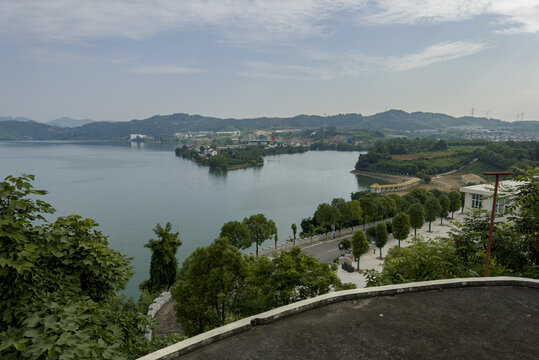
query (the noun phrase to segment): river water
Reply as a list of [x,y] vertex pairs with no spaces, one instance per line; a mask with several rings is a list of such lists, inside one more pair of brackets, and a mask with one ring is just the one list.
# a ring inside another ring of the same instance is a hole
[[152,229],[156,223],[171,222],[175,231],[179,231],[183,245],[179,248],[178,259],[180,263],[198,246],[206,246],[218,236],[221,225],[228,221],[240,220],[253,214],[262,213],[276,222],[280,241],[284,241],[292,236],[291,223],[297,223],[299,232],[301,219],[312,215],[318,204],[339,197],[349,200],[351,192],[363,190],[369,181],[350,174],[360,153],[328,151],[266,157],[264,167],[243,169],[216,174],[189,160],[179,158],[174,155],[174,144],[133,144],[126,142],[0,142],[0,178],[24,173],[36,175],[35,188],[48,190],[44,200],[52,204],[57,211],[55,216],[75,214],[95,219],[100,225],[100,230],[109,237],[109,245],[131,257],[136,273],[127,285],[126,294],[138,297],[138,284],[149,275],[150,251],[142,246],[154,236]]

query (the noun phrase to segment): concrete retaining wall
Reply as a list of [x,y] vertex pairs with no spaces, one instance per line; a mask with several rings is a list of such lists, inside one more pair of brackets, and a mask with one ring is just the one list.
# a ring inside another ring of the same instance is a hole
[[[164,305],[170,301],[172,300],[172,296],[170,292],[162,292],[159,297],[155,298],[152,303],[149,307],[148,309],[147,316],[154,318],[156,314],[162,307]],[[151,341],[152,337],[152,330],[148,328],[145,332],[145,337],[149,340]]]
[[140,358],[140,360],[168,360],[175,359],[179,356],[232,336],[249,330],[255,326],[267,324],[292,315],[338,302],[380,296],[388,296],[406,293],[428,291],[442,289],[458,288],[478,286],[519,286],[539,289],[539,280],[511,277],[492,277],[490,278],[471,278],[439,280],[395,285],[339,291],[322,295],[274,309],[257,315],[252,316],[198,335],[152,353]]

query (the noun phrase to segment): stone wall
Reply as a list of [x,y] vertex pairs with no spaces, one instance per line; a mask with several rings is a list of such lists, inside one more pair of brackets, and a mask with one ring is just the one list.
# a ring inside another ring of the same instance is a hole
[[[147,314],[149,317],[154,318],[156,314],[162,307],[164,305],[170,301],[172,300],[172,296],[170,292],[162,292],[159,297],[155,298],[150,306],[149,306]],[[152,330],[148,328],[145,332],[145,336],[147,339],[151,341],[152,337]]]

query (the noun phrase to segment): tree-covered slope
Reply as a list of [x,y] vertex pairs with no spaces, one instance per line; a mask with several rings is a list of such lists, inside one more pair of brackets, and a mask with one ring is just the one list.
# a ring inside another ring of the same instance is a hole
[[234,130],[249,131],[256,129],[275,129],[296,128],[301,129],[327,127],[334,126],[339,128],[376,130],[385,132],[390,131],[445,130],[455,128],[511,129],[525,131],[539,132],[539,121],[528,121],[511,123],[493,119],[470,117],[464,117],[456,118],[445,114],[417,112],[409,113],[399,110],[390,110],[385,112],[367,116],[359,114],[342,114],[324,117],[316,115],[299,115],[287,118],[267,117],[239,119],[230,118],[226,119],[181,113],[166,115],[156,115],[146,119],[123,122],[95,122],[72,128],[61,128],[31,121],[22,122],[14,120],[0,121],[0,140],[9,140],[33,139],[38,140],[61,139],[127,139],[131,133],[137,133],[160,137],[171,137],[177,132],[212,131]]

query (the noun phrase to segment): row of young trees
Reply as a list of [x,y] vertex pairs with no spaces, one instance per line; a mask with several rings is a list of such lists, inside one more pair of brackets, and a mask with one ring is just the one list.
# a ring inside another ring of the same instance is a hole
[[[478,276],[482,275],[484,269],[490,222],[490,214],[483,210],[474,210],[471,214],[467,215],[462,223],[458,223],[452,228],[448,237],[437,241],[423,241],[416,239],[409,248],[391,248],[386,257],[382,271],[367,270],[368,286],[374,286],[416,281]],[[503,275],[539,278],[539,197],[539,169],[532,170],[519,170],[522,175],[516,178],[523,181],[513,194],[510,204],[508,218],[494,224],[489,276]]]
[[347,201],[341,198],[332,199],[331,204],[325,203],[318,205],[313,217],[306,218],[301,221],[302,236],[311,236],[315,234],[326,233],[334,226],[337,230],[353,226],[364,225],[374,222],[392,218],[397,214],[406,213],[413,228],[417,229],[421,227],[425,221],[429,222],[429,232],[431,223],[439,217],[441,222],[450,214],[461,209],[461,195],[459,191],[445,192],[436,189],[429,191],[417,187],[403,197],[396,194],[375,194],[369,191],[356,192],[351,194],[352,201]]

